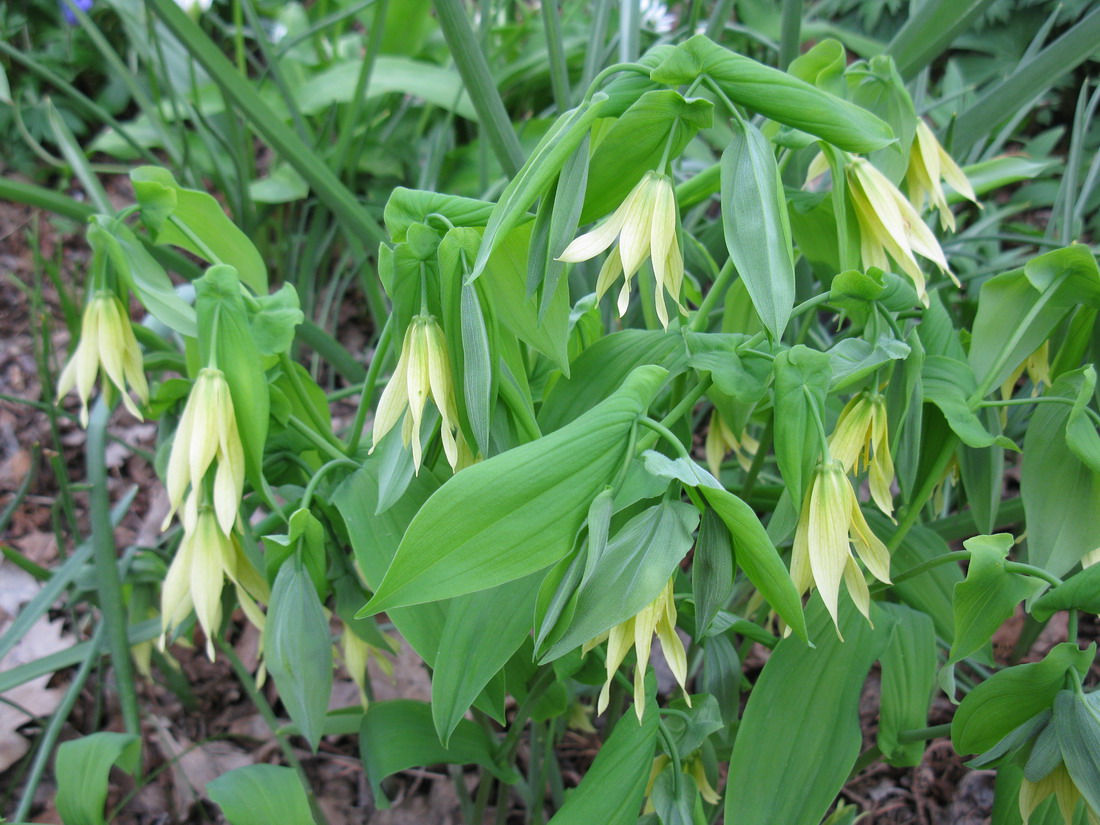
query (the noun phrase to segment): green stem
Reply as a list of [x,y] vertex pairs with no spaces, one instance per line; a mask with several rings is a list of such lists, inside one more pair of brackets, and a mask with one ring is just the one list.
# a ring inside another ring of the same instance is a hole
[[779,61],[779,69],[786,71],[791,62],[798,56],[800,47],[800,40],[803,6],[803,0],[783,0],[782,4]]
[[346,457],[334,459],[325,464],[312,476],[305,489],[301,502],[301,508],[306,509],[310,506],[312,497],[319,483],[327,473],[334,469],[341,467],[347,467],[357,469],[361,468],[359,464],[351,459]]
[[328,825],[327,820],[322,812],[311,787],[301,762],[298,758],[288,740],[280,731],[280,724],[271,706],[238,656],[232,646],[222,639],[218,639],[216,643],[229,662],[233,671],[252,704],[260,714],[274,737],[287,763],[294,769],[305,792],[313,814],[322,825]]
[[625,72],[630,72],[644,75],[648,77],[652,71],[641,64],[630,62],[621,62],[612,65],[599,72],[590,84],[582,100],[582,103],[588,103],[596,92],[598,91],[606,79],[614,74]]
[[875,589],[881,590],[919,576],[937,567],[954,562],[969,561],[972,552],[965,550],[946,553],[933,558],[897,575],[892,577],[891,585],[879,584]]
[[93,408],[87,433],[86,458],[88,479],[91,486],[89,500],[98,597],[106,630],[107,643],[114,668],[123,722],[126,732],[141,736],[140,719],[127,631],[127,619],[120,581],[110,510],[105,451],[106,442],[105,433],[111,410],[101,396]]
[[462,0],[433,0],[439,24],[472,103],[478,114],[481,127],[505,173],[513,178],[524,164],[524,154],[491,74],[487,61],[468,18]]
[[732,259],[728,259],[719,272],[699,307],[690,322],[689,327],[691,331],[699,332],[705,330],[711,313],[716,303],[725,295],[729,281],[734,276],[735,271]]
[[316,431],[307,423],[292,414],[288,416],[288,423],[319,450],[331,459],[347,459],[343,445],[335,445]]
[[680,756],[668,731],[662,719],[658,715],[658,733],[669,756],[672,762],[673,768],[673,788],[672,795],[674,799],[679,798],[682,779],[681,776],[681,765]]
[[886,544],[888,551],[892,554],[900,545],[919,518],[921,510],[931,495],[954,453],[958,438],[952,433],[944,438],[940,451],[933,465],[925,476],[924,481],[912,499],[901,512],[897,527]]
[[[699,400],[711,386],[712,381],[709,375],[700,381],[698,385],[681,399],[659,423],[667,428],[691,411]],[[657,433],[653,432],[639,438],[636,450],[638,454],[652,448],[659,437]]]
[[637,421],[644,426],[652,430],[656,433],[672,446],[680,457],[690,460],[690,456],[687,449],[672,431],[662,424],[648,417],[642,417]]
[[740,496],[746,499],[752,492],[772,443],[774,428],[774,413],[768,419],[760,439],[758,448],[741,488]]
[[1005,571],[1033,577],[1042,580],[1055,587],[1064,584],[1062,580],[1042,568],[1022,562],[1006,561],[1004,567]]
[[1079,624],[1079,611],[1075,608],[1068,611],[1067,636],[1067,641],[1076,645],[1077,643]]
[[307,393],[294,363],[286,352],[280,352],[279,357],[280,364],[291,385],[292,390],[297,397],[300,405],[304,407],[310,420],[309,422],[323,438],[343,453],[344,446],[332,433],[330,427],[315,407]]

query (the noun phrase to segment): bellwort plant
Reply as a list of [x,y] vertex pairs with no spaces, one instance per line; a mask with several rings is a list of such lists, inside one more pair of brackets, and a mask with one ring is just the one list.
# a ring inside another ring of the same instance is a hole
[[[374,811],[442,780],[466,823],[817,825],[882,815],[870,799],[833,810],[848,781],[878,761],[904,772],[922,764],[927,741],[945,737],[974,766],[997,770],[996,807],[1036,823],[1077,822],[1100,814],[1100,698],[1085,614],[1100,613],[1100,438],[1096,368],[1100,273],[1089,241],[1096,176],[1084,153],[1097,96],[1083,89],[1063,186],[1043,162],[1000,149],[1040,121],[1003,104],[1011,84],[1039,90],[1034,72],[1054,64],[1038,43],[1005,85],[919,39],[960,32],[970,18],[950,4],[923,4],[892,41],[875,34],[873,59],[857,59],[838,40],[801,38],[801,4],[783,3],[780,42],[727,25],[730,3],[669,4],[672,30],[657,35],[630,4],[481,4],[477,21],[458,0],[361,4],[189,4],[150,0],[114,29],[169,37],[182,74],[126,85],[137,121],[106,129],[87,147],[131,168],[132,202],[116,210],[62,118],[47,119],[89,200],[75,206],[20,183],[3,184],[84,221],[93,265],[57,385],[62,410],[88,427],[88,503],[93,532],[68,544],[69,555],[48,586],[80,630],[103,618],[64,662],[109,660],[128,733],[92,734],[58,748],[58,809],[66,822],[103,822],[106,774],[82,748],[112,748],[125,769],[139,764],[142,728],[130,646],[151,678],[181,692],[197,649],[223,662],[271,731],[270,764],[232,770],[206,787],[232,825],[283,816],[291,825],[323,825],[312,760],[340,757]],[[104,443],[135,417],[155,422],[156,440],[144,453],[165,488],[168,514],[152,547],[115,548]],[[1024,632],[1012,659],[989,654],[995,633],[1022,610],[1042,649]],[[1075,25],[1058,38],[1058,55],[1092,54],[1097,32]],[[418,692],[397,698],[381,680],[395,654]],[[877,701],[875,743],[861,754],[860,707]],[[58,530],[83,527],[84,509],[57,507]],[[97,3],[84,27],[130,11]],[[76,697],[97,666],[62,680]],[[62,722],[45,725],[43,753],[51,754]],[[25,665],[0,673],[6,687],[30,672]],[[1036,153],[1057,141],[1022,136]],[[135,66],[159,51],[133,46]],[[15,820],[30,820],[34,788]],[[1051,200],[1029,212],[1023,195]]]

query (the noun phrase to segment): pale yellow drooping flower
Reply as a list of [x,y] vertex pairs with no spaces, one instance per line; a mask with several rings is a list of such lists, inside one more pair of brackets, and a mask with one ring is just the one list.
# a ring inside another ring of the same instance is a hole
[[65,396],[75,387],[81,400],[80,422],[85,428],[88,423],[88,403],[100,368],[108,380],[117,388],[128,411],[141,421],[142,415],[127,392],[131,389],[142,403],[148,403],[148,385],[143,369],[143,359],[128,316],[122,304],[112,291],[102,290],[95,293],[88,302],[83,312],[80,342],[59,376],[57,394],[59,399]]
[[606,673],[607,677],[598,700],[597,713],[602,714],[607,707],[611,681],[632,646],[638,655],[634,675],[634,698],[636,715],[641,721],[645,708],[645,675],[654,633],[660,639],[662,650],[671,671],[686,695],[687,661],[683,643],[675,632],[676,610],[673,595],[673,581],[671,578],[657,598],[635,615],[584,645],[584,653],[607,639]]
[[944,254],[937,240],[910,203],[890,180],[865,159],[854,157],[845,169],[850,194],[860,232],[861,257],[865,266],[891,270],[888,254],[912,280],[922,301],[927,304],[925,277],[915,257],[916,253],[930,260],[958,284],[957,279],[950,271]]
[[888,550],[872,531],[867,523],[842,462],[833,459],[818,464],[803,503],[793,545],[791,578],[801,594],[816,586],[829,613],[838,627],[838,597],[842,578],[859,611],[869,619],[870,593],[852,548],[875,578],[888,584],[890,559]]
[[894,466],[889,449],[886,405],[884,397],[877,393],[861,392],[854,396],[843,408],[834,431],[829,440],[830,454],[843,465],[846,472],[859,472],[865,468],[869,470],[869,485],[872,498],[881,511],[888,516],[892,516],[894,504],[890,486],[894,478]]
[[419,315],[414,317],[405,334],[398,363],[379,401],[373,426],[371,452],[404,415],[402,438],[405,445],[412,444],[414,465],[418,473],[422,462],[421,424],[427,399],[432,399],[442,418],[441,435],[445,454],[451,467],[457,470],[463,461],[463,467],[470,453],[461,456],[457,439],[458,423],[451,366],[443,332],[432,315]]
[[716,409],[712,413],[704,444],[704,448],[707,464],[712,474],[718,477],[724,457],[732,452],[743,470],[749,471],[754,456],[759,448],[759,442],[745,431],[739,439],[733,432]]
[[193,385],[174,437],[167,469],[166,485],[171,507],[161,529],[166,529],[181,504],[188,489],[198,490],[211,464],[216,462],[213,492],[213,502],[221,532],[228,537],[237,518],[242,494],[245,471],[244,455],[230,389],[223,372],[212,366],[201,370]]
[[[1029,824],[1031,816],[1039,805],[1051,795],[1055,796],[1061,817],[1064,825],[1072,825],[1076,820],[1075,816],[1079,801],[1084,798],[1067,770],[1064,762],[1060,761],[1057,767],[1049,774],[1035,783],[1025,777],[1021,781],[1018,799],[1021,817],[1025,825]],[[1085,811],[1090,825],[1100,825],[1100,818],[1085,801]]]
[[573,263],[590,260],[606,250],[618,239],[617,244],[605,261],[597,278],[596,294],[598,301],[620,275],[624,274],[624,282],[617,301],[619,316],[624,315],[629,305],[631,280],[647,257],[651,260],[655,278],[655,303],[657,315],[667,330],[669,319],[662,292],[667,293],[683,314],[687,312],[679,301],[684,274],[684,263],[677,236],[677,209],[672,182],[666,175],[651,171],[646,173],[614,213],[597,228],[574,239],[557,260]]
[[928,126],[918,117],[915,136],[910,153],[910,161],[906,176],[910,200],[918,212],[923,211],[927,202],[939,211],[941,228],[954,231],[956,227],[955,217],[948,206],[940,180],[946,181],[960,195],[977,204],[977,197],[966,175],[944,149]]

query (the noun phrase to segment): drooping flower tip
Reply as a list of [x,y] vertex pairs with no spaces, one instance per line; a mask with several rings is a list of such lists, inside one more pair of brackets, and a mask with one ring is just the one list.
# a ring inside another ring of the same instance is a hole
[[791,576],[801,594],[816,586],[824,604],[839,631],[838,604],[840,585],[843,580],[856,606],[866,618],[870,619],[870,592],[856,559],[857,554],[877,580],[888,583],[890,559],[888,549],[869,528],[842,463],[834,459],[819,464],[814,473],[804,500],[793,545]]
[[144,373],[142,355],[125,308],[114,293],[108,290],[102,290],[95,293],[87,303],[82,317],[81,336],[76,348],[58,378],[57,399],[64,397],[75,387],[81,400],[80,422],[85,428],[88,423],[88,404],[97,375],[101,370],[106,379],[117,389],[127,410],[139,420],[143,420],[141,413],[127,392],[132,391],[143,404],[148,402],[148,385]]
[[453,375],[443,331],[433,316],[421,315],[413,319],[405,335],[397,365],[379,401],[373,427],[371,452],[375,449],[380,441],[403,417],[402,440],[407,447],[411,442],[415,469],[419,472],[422,460],[421,426],[426,401],[431,398],[442,417],[441,436],[445,454],[450,465],[456,470],[465,465],[469,450],[460,451],[458,417],[455,401]]
[[972,186],[966,175],[945,150],[925,122],[918,117],[915,136],[910,153],[910,161],[906,175],[910,199],[917,212],[922,211],[928,202],[939,211],[941,227],[953,231],[957,228],[955,218],[948,205],[941,183],[941,179],[945,181],[961,196],[980,206]]
[[830,454],[842,464],[846,472],[859,472],[865,467],[869,472],[869,485],[872,498],[883,514],[893,517],[893,500],[891,485],[894,478],[894,467],[889,448],[887,415],[885,398],[878,393],[861,392],[854,396],[843,408],[834,431],[829,440]]
[[625,278],[616,303],[619,315],[624,315],[629,305],[631,280],[647,258],[651,260],[655,278],[655,308],[662,325],[667,329],[669,320],[664,293],[674,302],[683,314],[687,312],[680,302],[684,271],[684,263],[677,236],[678,214],[672,182],[666,175],[651,171],[646,173],[614,213],[597,228],[574,239],[557,260],[574,263],[592,259],[619,241],[605,261],[597,278],[596,295],[599,300],[620,275]]
[[212,366],[201,370],[193,386],[175,434],[168,463],[166,484],[171,507],[161,529],[166,529],[172,517],[180,506],[188,489],[198,490],[211,464],[216,461],[213,494],[213,501],[218,524],[223,534],[229,535],[237,519],[242,495],[245,470],[243,449],[230,388],[223,372]]
[[861,256],[865,267],[874,266],[889,271],[891,267],[887,256],[891,257],[912,280],[922,301],[927,304],[927,295],[924,275],[915,257],[916,253],[931,261],[958,285],[958,281],[950,270],[945,256],[936,238],[921,219],[918,213],[892,182],[869,162],[856,156],[846,168],[847,183],[860,233]]
[[[632,617],[610,629],[605,635],[591,641],[583,647],[587,651],[607,638],[606,680],[598,699],[597,713],[602,715],[609,701],[610,686],[615,674],[632,646],[636,651],[637,659],[634,675],[634,695],[635,711],[639,721],[643,718],[645,707],[645,674],[650,655],[653,635],[657,636],[669,667],[686,697],[687,659],[683,643],[675,631],[676,611],[673,595],[673,579],[670,579],[656,599]],[[687,700],[690,707],[690,696]]]

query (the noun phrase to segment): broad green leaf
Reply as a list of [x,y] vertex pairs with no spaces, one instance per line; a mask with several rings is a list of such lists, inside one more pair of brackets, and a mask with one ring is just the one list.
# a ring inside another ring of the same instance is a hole
[[[904,603],[930,616],[934,623],[937,635],[949,642],[954,638],[953,594],[955,585],[963,581],[963,574],[958,564],[941,564],[916,577],[895,584],[891,587]],[[943,539],[927,527],[917,524],[912,528],[892,554],[892,569],[903,573],[952,550]],[[869,510],[866,514],[870,526],[879,535],[888,535],[895,527],[886,516]]]
[[665,170],[657,167],[667,146],[671,146],[668,157],[676,157],[700,129],[711,127],[713,103],[699,98],[688,100],[674,90],[665,89],[647,92],[637,99],[623,115],[616,120],[595,145],[589,171],[580,223],[585,224],[610,213],[617,208],[647,171],[654,170],[663,174]]
[[965,363],[939,355],[930,355],[925,358],[922,369],[923,398],[940,409],[952,430],[965,445],[980,449],[995,444],[1012,449],[1017,449],[1007,437],[988,432],[969,402],[978,388],[973,373]]
[[694,825],[693,813],[698,792],[694,778],[682,771],[677,771],[675,763],[669,762],[656,778],[650,796],[650,801],[662,825]]
[[297,774],[292,768],[265,764],[255,764],[232,770],[207,783],[206,790],[211,800],[218,804],[230,825],[270,825],[277,822],[281,825],[315,825],[307,797]]
[[690,356],[688,363],[693,368],[709,372],[716,387],[722,392],[742,402],[755,403],[764,397],[771,370],[771,360],[747,351],[743,356],[738,350],[751,336],[743,334],[689,332],[683,334]]
[[136,235],[119,219],[95,214],[90,220],[87,231],[87,239],[93,250],[103,249],[108,255],[115,270],[134,293],[153,317],[184,336],[195,337],[197,333],[195,311],[177,292],[164,269],[140,242]]
[[909,345],[891,336],[884,335],[873,343],[860,338],[848,338],[840,341],[827,351],[831,368],[832,379],[829,392],[842,392],[855,387],[883,366],[893,361],[905,359],[910,353]]
[[261,488],[263,455],[267,435],[270,403],[268,385],[261,358],[251,331],[247,312],[241,295],[238,274],[232,266],[216,265],[207,270],[206,274],[195,282],[200,354],[205,365],[215,365],[222,370],[229,386],[243,449],[248,476],[256,488]]
[[[226,264],[236,268],[242,281],[256,293],[266,294],[268,290],[267,271],[263,259],[249,238],[229,218],[215,199],[207,193],[181,187],[169,171],[160,167],[144,166],[132,169],[130,176],[136,199],[142,207],[142,220],[150,230],[158,244],[171,244],[181,247],[212,264]],[[177,222],[187,228],[182,229]]]
[[692,566],[692,589],[695,611],[695,631],[693,635],[696,640],[702,639],[718,611],[727,605],[733,590],[735,569],[731,537],[727,528],[712,508],[707,508],[703,515]]
[[442,746],[436,734],[429,704],[412,700],[393,700],[372,703],[363,717],[359,736],[360,750],[365,771],[378,807],[384,809],[391,805],[380,784],[386,777],[411,767],[439,764],[479,764],[503,782],[514,782],[519,778],[511,768],[497,763],[495,756],[496,746],[485,729],[466,719],[459,720],[447,747]]
[[969,359],[979,384],[984,387],[999,387],[1025,359],[1039,348],[1074,305],[1084,300],[1095,306],[1100,296],[1100,278],[1095,261],[1085,247],[1073,246],[1045,254],[1028,262],[1024,269],[999,275],[984,283],[979,296],[978,311],[974,324]]
[[721,158],[721,196],[723,229],[727,250],[758,314],[775,341],[781,338],[795,301],[795,280],[791,231],[782,183],[771,144],[755,126],[736,120],[732,125],[733,135]]
[[907,342],[911,353],[896,367],[886,390],[889,445],[902,498],[908,501],[914,494],[924,422],[923,409],[924,394],[921,379],[925,353],[917,328],[910,332]]
[[741,664],[736,650],[728,633],[703,639],[702,643],[704,650],[702,671],[698,678],[697,685],[698,689],[716,698],[725,724],[729,725],[738,717],[740,692],[742,677]]
[[643,463],[647,471],[656,477],[666,479],[670,481],[675,480],[692,487],[707,486],[717,489],[723,489],[721,483],[708,471],[689,458],[681,457],[674,459],[652,450],[648,450],[643,453]]
[[536,296],[528,297],[526,289],[526,262],[532,230],[531,224],[526,224],[513,230],[499,241],[482,274],[483,286],[492,299],[496,317],[500,323],[520,339],[546,356],[568,377],[570,369],[568,359],[569,317],[570,307],[568,290],[564,288],[556,290],[541,318]]
[[1053,588],[1035,601],[1031,608],[1031,614],[1037,621],[1047,621],[1056,611],[1075,609],[1095,614],[1100,614],[1100,565],[1091,565],[1073,575],[1061,585]]
[[[454,70],[441,66],[400,56],[381,55],[376,58],[364,96],[367,100],[393,93],[418,98],[472,121],[478,121],[477,114],[463,86],[461,78]],[[356,89],[363,59],[357,57],[350,60],[339,62],[324,71],[316,73],[298,88],[294,96],[302,114],[313,115],[330,108],[335,104],[350,102]]]
[[492,202],[431,191],[410,189],[398,186],[390,195],[383,212],[386,228],[394,242],[404,242],[410,226],[417,223],[425,223],[432,214],[444,215],[455,227],[472,227],[485,226],[495,206]]
[[840,94],[843,90],[842,76],[847,63],[847,53],[842,43],[836,39],[826,38],[816,43],[809,49],[794,59],[788,67],[788,73],[797,78],[833,94]]
[[447,603],[446,616],[434,664],[431,707],[436,730],[442,743],[447,744],[451,733],[492,677],[506,664],[530,633],[536,595],[542,577],[537,573],[488,590],[457,597]]
[[920,762],[926,746],[923,741],[900,743],[897,735],[902,731],[926,727],[935,679],[937,663],[936,637],[933,622],[926,614],[901,605],[884,603],[880,606],[895,619],[896,625],[881,659],[881,681],[879,721],[877,744],[888,763],[897,766],[917,766]]
[[[1036,408],[1029,422],[1024,441],[1024,454],[1021,475],[1021,495],[1023,499],[1028,533],[1028,560],[1056,576],[1062,576],[1075,566],[1085,555],[1095,549],[1100,531],[1100,475],[1081,462],[1067,444],[1065,434],[1071,407],[1060,404],[1042,404]],[[1046,395],[1074,400],[1077,396],[1074,379],[1068,374],[1057,379]]]
[[315,751],[319,743],[332,685],[332,647],[328,623],[315,588],[303,564],[294,559],[281,566],[273,587],[265,630],[265,661],[279,691],[280,697],[290,716]]
[[584,350],[572,364],[570,378],[556,382],[548,394],[539,413],[539,424],[545,434],[559,429],[608,397],[636,367],[646,364],[659,364],[675,376],[687,367],[687,357],[682,338],[679,334],[655,330],[626,329],[601,338]]
[[905,78],[912,78],[923,68],[930,64],[949,47],[956,37],[969,29],[974,20],[990,5],[991,0],[931,0],[920,5],[912,6],[909,16],[905,23],[896,33],[886,48],[887,52],[897,62],[898,70]]
[[[470,279],[476,279],[482,274],[497,246],[524,217],[528,210],[549,187],[589,132],[600,112],[601,105],[607,98],[598,92],[590,101],[569,111],[559,118],[541,140],[526,162],[505,188],[487,221],[481,248],[472,268]],[[522,272],[526,272],[526,261]],[[525,275],[520,282],[525,283]]]
[[590,503],[622,464],[627,435],[648,406],[668,373],[655,365],[636,369],[609,399],[557,432],[493,457],[462,471],[441,488],[414,517],[381,584],[365,610],[367,616],[399,606],[447,598],[496,586],[549,566],[568,553]]
[[577,788],[566,797],[564,806],[550,819],[549,825],[632,825],[636,822],[651,768],[657,735],[658,713],[653,705],[655,685],[652,677],[647,677],[647,711],[640,723],[634,712],[627,712],[620,718],[611,734],[600,748],[592,765]]
[[305,180],[289,164],[279,164],[272,169],[268,176],[250,181],[248,190],[250,198],[256,203],[273,204],[291,203],[305,198],[309,192],[309,187]]
[[1100,750],[1100,693],[1095,692],[1084,694],[1070,690],[1062,690],[1054,699],[1054,722],[1059,748],[1067,770],[1075,785],[1093,811],[1100,810],[1100,761],[1096,758]]
[[1100,435],[1086,411],[1095,394],[1096,384],[1096,372],[1094,366],[1089,364],[1076,373],[1070,373],[1066,375],[1067,380],[1077,384],[1077,395],[1066,422],[1066,444],[1079,460],[1095,473],[1100,473]]
[[888,125],[867,111],[782,72],[735,53],[699,34],[674,48],[651,75],[654,80],[671,85],[687,84],[704,75],[712,78],[733,101],[779,122],[817,136],[841,149],[857,152],[873,151],[889,143],[894,137]]
[[733,540],[736,561],[760,593],[799,638],[808,639],[806,619],[802,611],[801,600],[787,569],[752,508],[738,497],[724,490],[702,487],[703,496],[725,524]]
[[730,761],[725,804],[726,821],[740,825],[818,825],[846,781],[861,749],[859,701],[866,676],[892,631],[892,619],[872,603],[874,628],[848,603],[842,604],[840,630],[846,641],[841,642],[818,596],[812,597],[807,617],[817,646],[811,649],[804,640],[790,637],[780,642],[769,658],[751,694],[739,726]]
[[293,341],[296,327],[304,320],[297,292],[291,284],[285,283],[274,294],[257,296],[258,309],[249,316],[250,326],[257,349],[261,355],[275,355],[287,351]]
[[947,663],[948,667],[973,654],[986,644],[1000,625],[1012,615],[1017,604],[1035,593],[1042,585],[1041,581],[1005,570],[1005,559],[1013,544],[1013,537],[1009,534],[1002,533],[991,536],[978,536],[964,541],[964,547],[972,553],[965,581],[956,584],[954,591],[954,639]]
[[798,344],[790,350],[777,354],[773,366],[775,377],[775,419],[774,436],[777,462],[785,485],[793,502],[801,504],[814,466],[817,462],[822,450],[822,435],[817,422],[824,421],[824,402],[831,380],[829,355]]
[[107,799],[109,774],[112,766],[117,765],[127,773],[134,774],[140,766],[141,740],[136,735],[102,731],[59,745],[54,769],[57,780],[56,808],[65,825],[105,825],[104,808]]
[[680,712],[675,715],[669,715],[663,720],[671,742],[677,751],[684,756],[690,755],[701,747],[710,735],[722,729],[724,725],[718,701],[715,696],[704,693],[691,696],[692,703],[689,707],[684,698],[677,698],[670,703],[670,707]]
[[[975,448],[962,445],[957,453],[961,477],[975,525],[979,533],[988,534],[994,530],[1004,485],[1004,448],[996,443],[984,448]],[[1000,418],[998,412],[990,407],[980,411],[988,432],[1000,436]]]
[[568,625],[556,628],[548,637],[549,649],[540,656],[540,662],[550,662],[637,614],[659,595],[692,546],[692,534],[698,521],[698,513],[692,505],[679,502],[665,502],[648,509],[632,519],[611,538],[596,564],[592,577],[580,584],[574,595],[575,607],[563,615],[569,619]]

